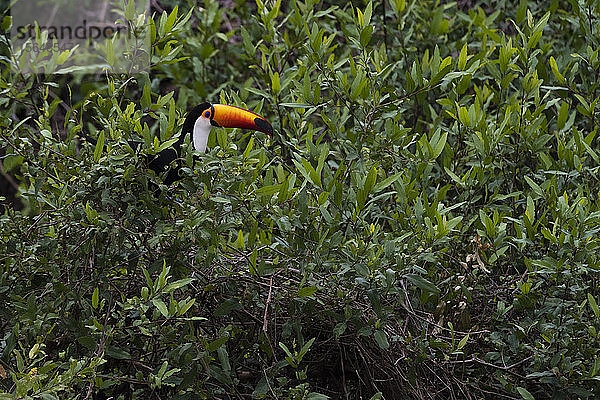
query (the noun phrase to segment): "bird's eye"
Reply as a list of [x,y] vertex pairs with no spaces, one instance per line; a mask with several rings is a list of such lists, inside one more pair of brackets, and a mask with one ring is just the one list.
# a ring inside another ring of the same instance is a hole
[[204,115],[207,119],[208,118],[210,117],[210,111],[206,111]]

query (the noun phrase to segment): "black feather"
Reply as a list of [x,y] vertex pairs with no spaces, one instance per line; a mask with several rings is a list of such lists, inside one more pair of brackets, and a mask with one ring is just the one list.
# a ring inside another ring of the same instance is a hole
[[[184,121],[180,135],[177,141],[169,148],[163,150],[153,157],[148,157],[149,162],[147,166],[157,174],[161,174],[168,169],[167,175],[163,181],[167,186],[180,178],[179,175],[181,164],[179,159],[181,155],[181,149],[187,135],[191,135],[196,121],[204,110],[212,107],[211,103],[205,102],[194,107],[187,115]],[[85,134],[80,136],[86,141],[96,146],[97,140]],[[135,150],[143,143],[129,140],[129,145]],[[177,160],[176,165],[172,166],[171,163]]]
[[173,161],[177,160],[176,166],[171,166],[163,182],[168,185],[179,179],[179,171],[181,167],[181,164],[179,159],[181,155],[181,148],[186,136],[192,134],[195,122],[201,115],[203,111],[211,107],[210,103],[206,102],[194,107],[187,115],[183,124],[181,133],[177,142],[173,144],[173,147],[165,149],[159,153],[150,161],[149,166],[157,175],[165,171],[170,166]]

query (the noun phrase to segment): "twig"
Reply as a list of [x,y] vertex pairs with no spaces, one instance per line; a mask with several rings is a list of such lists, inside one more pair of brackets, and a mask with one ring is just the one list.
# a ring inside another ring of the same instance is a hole
[[269,290],[267,300],[265,306],[265,310],[263,318],[263,331],[267,336],[268,323],[267,318],[269,305],[271,301],[272,291],[273,275],[271,275],[269,283]]
[[[104,350],[104,346],[106,339],[106,328],[111,311],[114,304],[112,301],[112,295],[109,303],[110,305],[106,313],[105,319],[102,331],[102,337],[98,345],[98,348],[96,352],[96,357],[100,358]],[[89,384],[87,394],[84,400],[88,400],[91,396],[94,385],[93,379]],[[96,367],[93,367],[94,373],[96,372]]]
[[466,360],[461,360],[445,361],[444,364],[456,364],[471,363],[475,363],[480,364],[487,367],[490,367],[507,372],[521,379],[525,380],[527,378],[511,370],[521,364],[534,357],[530,356],[508,366],[500,366],[480,359],[476,357],[471,358]]
[[344,393],[346,399],[349,399],[348,393],[346,387],[346,379],[344,362],[345,348],[343,352],[342,349],[338,341],[338,348],[340,355],[340,360],[342,376],[342,389]]

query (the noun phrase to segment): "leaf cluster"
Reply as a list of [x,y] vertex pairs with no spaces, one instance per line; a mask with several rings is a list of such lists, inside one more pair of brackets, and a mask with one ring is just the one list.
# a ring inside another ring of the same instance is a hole
[[[297,399],[354,398],[595,398],[600,390],[598,257],[600,224],[598,124],[599,44],[598,6],[594,1],[477,3],[420,1],[341,3],[310,0],[255,2],[161,2],[146,24],[129,1],[121,12],[149,42],[149,54],[118,54],[107,44],[105,73],[92,77],[60,66],[76,54],[50,54],[35,61],[44,65],[46,76],[14,72],[24,57],[7,36],[12,19],[3,18],[0,114],[0,172],[13,188],[4,194],[0,236],[0,398],[274,398]],[[205,100],[239,106],[264,115],[276,129],[273,136],[238,130],[212,129],[207,154],[195,154],[187,137],[182,148],[180,180],[169,187],[147,167],[148,159],[177,142],[185,110]],[[146,56],[151,68],[134,74],[124,73],[123,60],[135,65]]]

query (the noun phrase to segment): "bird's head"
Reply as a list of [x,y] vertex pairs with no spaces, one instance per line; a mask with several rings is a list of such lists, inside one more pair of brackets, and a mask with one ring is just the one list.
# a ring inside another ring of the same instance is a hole
[[265,119],[259,115],[245,109],[234,106],[218,104],[213,104],[206,102],[193,108],[188,114],[183,125],[183,135],[192,134],[193,141],[195,150],[202,152],[206,150],[208,138],[212,126],[231,128],[238,128],[249,129],[266,133],[271,136],[273,132],[271,124]]

